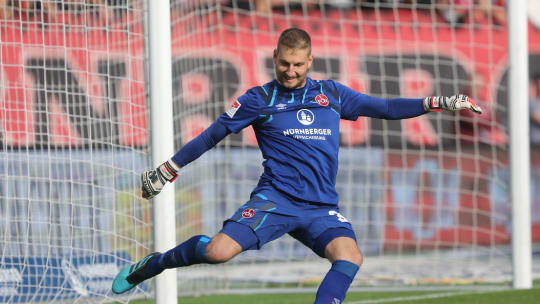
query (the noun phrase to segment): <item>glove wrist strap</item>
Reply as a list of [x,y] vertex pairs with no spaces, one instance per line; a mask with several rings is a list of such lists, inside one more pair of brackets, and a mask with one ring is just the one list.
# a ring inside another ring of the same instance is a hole
[[159,166],[157,170],[164,179],[169,182],[173,182],[178,176],[178,172],[180,168],[172,161],[170,160],[164,163],[160,166]]
[[431,97],[426,97],[424,100],[424,108],[428,111],[440,111],[443,109],[444,97],[442,96],[429,96]]

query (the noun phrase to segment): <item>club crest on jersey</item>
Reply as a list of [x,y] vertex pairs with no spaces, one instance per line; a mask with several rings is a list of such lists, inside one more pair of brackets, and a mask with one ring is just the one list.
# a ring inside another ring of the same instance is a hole
[[255,214],[255,210],[251,208],[246,208],[246,209],[242,211],[242,217],[247,219],[252,218]]
[[300,123],[304,125],[311,125],[314,121],[315,117],[312,111],[311,111],[307,109],[302,109],[297,112],[297,118]]
[[315,100],[319,105],[324,106],[328,106],[329,104],[329,100],[327,96],[323,94],[318,94],[315,98]]
[[237,99],[226,112],[227,115],[231,118],[233,118],[238,109],[240,108],[241,104],[240,104]]

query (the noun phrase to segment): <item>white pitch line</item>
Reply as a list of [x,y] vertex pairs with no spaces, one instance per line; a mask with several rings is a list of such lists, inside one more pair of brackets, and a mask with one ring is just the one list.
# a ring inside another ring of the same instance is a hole
[[347,302],[344,304],[371,304],[382,303],[399,302],[415,300],[431,299],[462,295],[477,293],[476,292],[466,291],[462,292],[456,292],[440,293],[424,295],[412,296],[400,297],[396,297],[383,299],[369,300],[364,300],[351,302]]

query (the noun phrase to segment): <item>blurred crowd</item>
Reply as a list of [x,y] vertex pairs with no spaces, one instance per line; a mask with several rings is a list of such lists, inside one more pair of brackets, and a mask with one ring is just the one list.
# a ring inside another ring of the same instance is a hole
[[[496,24],[503,25],[506,21],[505,5],[504,0],[328,0],[324,1],[312,0],[255,0],[254,10],[261,12],[265,12],[294,4],[304,10],[309,10],[320,9],[322,4],[325,9],[353,9],[372,10],[377,9],[381,10],[396,9],[404,9],[433,10],[449,23],[458,25],[465,22],[470,15],[476,20],[487,18],[492,19]],[[237,1],[240,2],[251,2],[249,1]]]
[[64,20],[58,20],[60,16],[67,14],[76,16],[80,16],[106,23],[115,23],[124,21],[126,16],[130,11],[133,12],[137,11],[142,12],[142,0],[0,0],[0,19],[12,19],[32,22],[33,21],[44,22],[44,23],[57,21],[61,22]]
[[[416,10],[434,12],[443,19],[450,24],[457,27],[464,24],[469,20],[478,23],[488,21],[498,26],[502,26],[506,24],[506,0],[217,0],[225,6],[255,11],[260,13],[264,13],[286,11],[301,11],[305,13],[312,11],[347,10],[360,10],[368,12],[375,10],[415,9]],[[217,1],[211,0],[172,0],[177,7],[182,6],[200,6],[209,2],[214,3]]]
[[[499,26],[506,25],[506,0],[171,0],[171,9],[179,11],[172,14],[184,13],[190,10],[212,6],[218,3],[224,7],[251,10],[263,14],[273,12],[277,13],[285,11],[300,11],[307,13],[312,11],[347,10],[359,10],[366,11],[379,10],[406,9],[425,10],[436,13],[439,17],[453,26],[458,27],[468,22],[478,23],[487,21]],[[74,15],[83,14],[93,19],[108,22],[121,22],[128,12],[142,12],[144,0],[0,0],[0,19],[38,20],[48,22],[54,21],[60,14],[67,13]]]

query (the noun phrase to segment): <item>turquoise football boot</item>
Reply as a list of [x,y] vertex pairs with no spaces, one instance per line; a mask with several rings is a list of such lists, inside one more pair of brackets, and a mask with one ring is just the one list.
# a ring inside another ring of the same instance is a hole
[[151,277],[147,274],[146,270],[149,260],[153,257],[160,254],[159,252],[154,252],[145,257],[138,262],[122,269],[116,276],[114,280],[112,285],[112,289],[113,293],[117,294],[121,294],[126,292],[133,288],[138,284],[147,279]]

